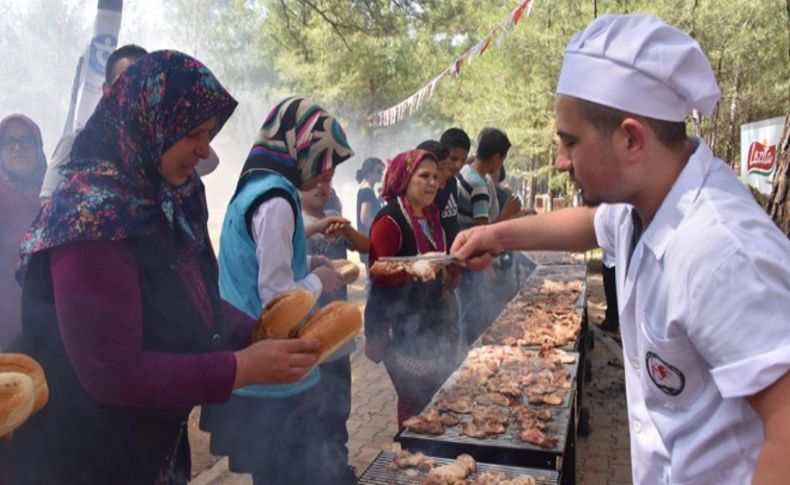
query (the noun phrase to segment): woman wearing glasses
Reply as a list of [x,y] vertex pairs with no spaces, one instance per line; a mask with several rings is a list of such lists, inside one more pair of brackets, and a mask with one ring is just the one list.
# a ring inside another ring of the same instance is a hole
[[19,247],[23,236],[39,208],[39,200],[38,195],[46,168],[46,162],[40,129],[32,120],[22,114],[13,114],[0,121],[0,229],[0,299],[0,349],[5,349],[21,328],[21,289],[14,276],[16,266],[19,260]]

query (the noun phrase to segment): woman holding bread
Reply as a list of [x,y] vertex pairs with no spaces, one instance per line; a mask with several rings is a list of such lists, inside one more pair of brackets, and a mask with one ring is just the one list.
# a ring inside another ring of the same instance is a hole
[[293,382],[301,378],[317,360],[318,340],[268,341],[249,346],[253,320],[219,298],[217,267],[207,232],[207,212],[203,185],[193,170],[199,159],[208,155],[209,143],[235,109],[236,103],[209,70],[198,61],[175,51],[158,51],[145,56],[121,75],[102,99],[75,142],[70,162],[65,168],[66,179],[43,206],[23,242],[19,278],[23,283],[23,334],[19,350],[37,359],[43,366],[50,388],[49,404],[17,431],[11,441],[0,445],[10,483],[111,484],[186,483],[190,475],[186,422],[193,405],[226,401],[233,389],[253,383]]
[[[400,426],[410,416],[417,414],[456,366],[458,334],[451,289],[457,285],[457,268],[452,266],[440,271],[437,278],[431,281],[415,281],[406,274],[378,275],[371,270],[372,285],[365,312],[366,355],[375,362],[384,362],[398,396],[398,421]],[[399,154],[389,162],[383,185],[383,195],[387,204],[376,217],[371,228],[371,250],[369,255],[371,268],[379,258],[387,256],[411,256],[432,252],[447,252],[445,235],[441,225],[439,211],[433,204],[438,188],[438,162],[432,153],[421,150],[413,150]]]
[[[245,163],[224,220],[219,253],[221,294],[250,316],[257,317],[271,300],[282,293],[295,289],[308,290],[317,301],[322,295],[335,294],[344,284],[341,277],[325,256],[308,256],[299,191],[330,183],[335,167],[353,155],[341,126],[332,115],[306,98],[287,98],[276,105],[266,118]],[[229,456],[229,466],[232,471],[252,474],[254,484],[354,483],[356,479],[347,466],[346,457],[328,451],[339,437],[326,434],[333,432],[334,426],[327,426],[327,416],[322,414],[323,401],[336,399],[330,379],[318,381],[318,373],[314,372],[295,386],[259,386],[238,390],[227,404],[204,409],[201,426],[212,433],[211,453]],[[320,365],[320,373],[333,371],[334,363]],[[338,425],[345,429],[345,421]]]

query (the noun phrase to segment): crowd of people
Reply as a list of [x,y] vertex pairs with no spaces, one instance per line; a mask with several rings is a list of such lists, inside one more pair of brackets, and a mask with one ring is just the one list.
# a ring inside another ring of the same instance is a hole
[[[789,347],[790,245],[702,141],[686,137],[683,121],[692,108],[709,113],[719,97],[715,77],[701,49],[689,36],[650,16],[601,16],[569,43],[557,90],[558,169],[570,172],[590,206],[533,216],[507,187],[504,164],[512,144],[501,128],[483,128],[474,141],[457,126],[388,159],[366,158],[357,171],[356,227],[344,217],[332,184],[335,169],[355,155],[337,118],[307,97],[289,97],[276,104],[264,119],[242,169],[224,219],[217,257],[208,236],[206,195],[200,175],[217,160],[209,145],[238,104],[203,63],[177,51],[148,52],[136,46],[122,46],[108,59],[104,95],[83,130],[63,137],[48,168],[39,127],[23,114],[0,120],[0,344],[3,350],[28,354],[43,364],[52,393],[48,406],[0,445],[0,483],[186,483],[191,475],[187,420],[193,406],[203,405],[200,426],[211,434],[211,453],[228,457],[231,471],[250,473],[255,484],[356,483],[348,458],[346,422],[351,412],[351,341],[318,366],[318,339],[250,340],[251,331],[267,303],[289,289],[306,289],[321,306],[348,296],[344,281],[332,262],[355,250],[369,268],[382,258],[451,252],[464,266],[448,265],[427,282],[402,274],[370,277],[365,312],[365,356],[385,366],[398,396],[397,423],[419,412],[495,316],[494,295],[513,265],[512,249],[586,250],[600,245],[618,273],[607,274],[607,285],[621,294],[606,322],[622,326],[635,483],[737,483],[779,476],[788,447]],[[677,374],[675,380],[655,371],[657,363]],[[612,82],[589,83],[587,72]],[[672,65],[654,59],[683,59]]]

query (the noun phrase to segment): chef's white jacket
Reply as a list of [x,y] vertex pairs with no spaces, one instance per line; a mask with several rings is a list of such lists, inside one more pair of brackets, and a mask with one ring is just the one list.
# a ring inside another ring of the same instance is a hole
[[783,375],[790,366],[790,244],[726,164],[714,158],[708,145],[697,139],[697,148],[637,243],[630,258],[633,233],[632,207],[624,204],[599,206],[595,216],[595,232],[601,248],[616,254],[617,287],[625,367],[634,484],[749,484],[763,440],[761,421],[745,398],[765,389]]

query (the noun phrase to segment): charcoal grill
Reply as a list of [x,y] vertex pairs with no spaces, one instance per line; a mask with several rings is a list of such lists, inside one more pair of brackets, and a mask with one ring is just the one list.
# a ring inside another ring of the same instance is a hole
[[[478,439],[461,436],[456,433],[447,433],[439,436],[421,435],[405,429],[401,430],[395,438],[403,448],[413,452],[419,451],[432,456],[455,458],[458,454],[467,453],[483,462],[509,466],[522,466],[559,472],[561,484],[575,484],[576,464],[575,419],[575,406],[553,416],[553,425],[547,427],[547,431],[557,430],[559,434],[558,445],[553,449],[548,449],[522,442],[510,431],[496,438]],[[552,431],[551,436],[555,436]]]
[[[358,485],[418,485],[422,476],[408,476],[402,471],[388,469],[388,465],[393,461],[395,454],[391,452],[381,452],[362,475],[359,479]],[[559,475],[557,471],[499,465],[481,462],[477,462],[477,470],[473,477],[488,471],[505,473],[510,477],[527,474],[532,476],[538,485],[554,485],[559,483]],[[449,458],[429,457],[435,460],[437,465],[443,465],[451,463],[453,459]]]

